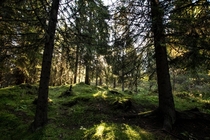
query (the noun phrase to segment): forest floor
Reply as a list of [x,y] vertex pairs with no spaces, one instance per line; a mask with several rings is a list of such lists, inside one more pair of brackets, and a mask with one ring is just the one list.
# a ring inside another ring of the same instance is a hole
[[38,129],[36,132],[30,132],[29,129],[30,125],[33,121],[36,106],[34,100],[36,98],[37,88],[36,86],[24,85],[0,89],[0,133],[1,135],[0,140],[29,140],[93,140],[91,139],[100,140],[157,140],[155,139],[164,140],[210,140],[210,124],[209,120],[210,108],[210,104],[209,100],[204,100],[197,97],[189,96],[185,94],[178,94],[174,96],[175,100],[176,110],[179,112],[184,112],[185,117],[178,118],[173,127],[172,133],[162,131],[162,120],[154,116],[148,116],[142,115],[148,113],[157,108],[158,104],[158,98],[156,93],[147,93],[143,91],[140,93],[122,92],[104,87],[89,86],[82,83],[72,86],[72,91],[68,91],[69,87],[67,86],[51,87],[49,95],[49,112],[48,110],[49,121],[47,125],[43,128]]

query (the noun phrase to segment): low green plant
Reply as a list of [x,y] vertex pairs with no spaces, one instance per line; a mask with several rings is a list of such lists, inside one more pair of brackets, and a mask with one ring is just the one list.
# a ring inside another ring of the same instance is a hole
[[[170,138],[168,137],[158,136],[154,133],[140,127],[138,123],[135,119],[130,123],[130,119],[124,120],[121,116],[128,114],[134,110],[128,110],[117,107],[114,105],[122,105],[127,102],[131,103],[133,107],[137,109],[141,108],[141,112],[155,110],[158,106],[158,94],[149,92],[145,89],[141,87],[139,93],[131,94],[127,94],[116,89],[112,89],[87,85],[83,83],[78,84],[72,85],[72,89],[75,95],[64,97],[60,97],[61,93],[68,89],[69,85],[53,87],[50,87],[49,94],[51,101],[48,105],[48,116],[49,120],[46,126],[32,133],[29,130],[30,125],[33,121],[36,108],[36,105],[32,104],[33,100],[37,97],[37,94],[26,94],[30,86],[17,86],[0,89],[0,134],[3,134],[0,139],[41,140],[55,140],[59,139],[76,140],[84,139],[85,140],[93,139],[98,140],[126,139],[131,140],[151,140],[161,138],[159,139]],[[204,112],[210,113],[209,100],[194,96],[189,96],[184,94],[190,94],[187,92],[175,92],[174,95],[176,110],[185,110],[197,107]],[[146,83],[144,87],[148,88]],[[109,92],[112,91],[116,91],[116,93]],[[24,92],[24,94],[19,94]]]

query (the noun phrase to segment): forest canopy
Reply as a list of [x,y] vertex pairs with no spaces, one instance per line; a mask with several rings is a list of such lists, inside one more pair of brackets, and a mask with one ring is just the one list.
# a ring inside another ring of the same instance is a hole
[[[141,79],[147,76],[154,77],[155,65],[154,57],[153,34],[151,30],[150,1],[117,1],[110,5],[105,6],[103,2],[99,0],[89,1],[78,0],[70,1],[64,0],[60,2],[58,14],[58,19],[55,37],[55,48],[53,54],[53,58],[51,72],[50,85],[60,85],[81,82],[110,85],[114,86],[119,85],[123,85],[127,88],[135,89],[135,85],[137,85]],[[1,28],[1,47],[0,45],[1,52],[0,56],[1,64],[0,81],[2,87],[16,84],[27,83],[33,84],[38,82],[41,69],[42,55],[46,36],[45,33],[49,19],[49,11],[51,2],[31,1],[30,2],[22,0],[21,1],[11,0],[10,2],[2,1],[1,6],[0,24]],[[191,74],[195,77],[200,72],[208,74],[209,66],[209,48],[209,1],[205,0],[193,1],[181,1],[178,0],[169,2],[160,1],[160,4],[164,11],[163,21],[165,33],[168,58],[171,70],[175,75],[179,72]]]

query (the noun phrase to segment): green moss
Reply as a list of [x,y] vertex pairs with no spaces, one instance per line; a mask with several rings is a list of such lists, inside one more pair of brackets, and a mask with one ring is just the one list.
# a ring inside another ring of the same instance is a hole
[[[68,90],[69,85],[53,87],[50,87],[49,94],[49,98],[53,101],[48,104],[48,115],[49,121],[47,125],[33,133],[28,131],[30,125],[33,121],[36,107],[32,102],[37,96],[36,94],[26,94],[27,91],[32,89],[26,85],[22,86],[17,86],[0,89],[0,134],[4,134],[0,139],[4,139],[39,140],[55,140],[59,139],[76,140],[86,139],[105,140],[126,139],[139,140],[156,139],[157,136],[142,128],[135,121],[131,123],[121,119],[120,121],[114,117],[125,115],[126,111],[114,106],[117,101],[117,105],[122,105],[123,108],[126,108],[125,103],[129,101],[132,102],[132,106],[137,107],[141,107],[141,111],[147,111],[155,109],[158,105],[158,94],[151,93],[147,91],[147,84],[144,88],[140,86],[140,93],[132,94],[130,95],[116,90],[117,94],[110,93],[110,89],[106,88],[93,86],[81,83],[79,84],[73,85],[72,89],[75,94],[72,96],[59,98],[62,92]],[[209,112],[209,101],[196,97],[182,98],[175,95],[174,96],[176,108],[179,110],[188,109],[198,107],[205,112]],[[71,104],[69,106],[65,104]]]

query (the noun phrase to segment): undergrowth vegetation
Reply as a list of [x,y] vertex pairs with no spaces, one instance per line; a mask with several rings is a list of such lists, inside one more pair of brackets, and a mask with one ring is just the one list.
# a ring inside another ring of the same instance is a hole
[[[149,92],[144,92],[143,89],[138,93],[122,92],[112,89],[101,87],[91,86],[80,83],[72,86],[72,94],[64,97],[60,96],[64,92],[69,89],[69,85],[64,86],[50,87],[49,96],[49,108],[48,112],[49,120],[47,125],[33,133],[29,131],[30,125],[32,123],[34,118],[36,105],[34,103],[34,99],[37,98],[37,86],[25,85],[14,86],[0,89],[0,132],[2,140],[46,140],[56,140],[60,139],[67,140],[82,140],[80,139],[88,140],[92,139],[105,140],[117,140],[115,139],[124,140],[136,140],[167,139],[171,139],[171,136],[165,135],[158,131],[148,127],[147,121],[138,119],[124,118],[125,116],[153,110],[158,107],[158,98],[157,93]],[[195,96],[191,93],[181,92],[176,92],[174,93],[176,109],[180,111],[195,108],[199,108],[199,110],[206,113],[210,113],[210,103],[207,97]]]

